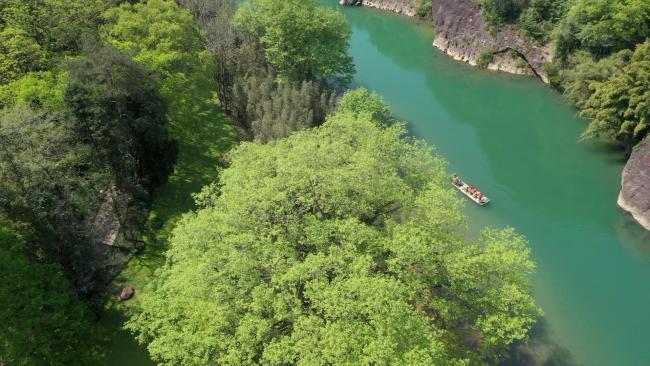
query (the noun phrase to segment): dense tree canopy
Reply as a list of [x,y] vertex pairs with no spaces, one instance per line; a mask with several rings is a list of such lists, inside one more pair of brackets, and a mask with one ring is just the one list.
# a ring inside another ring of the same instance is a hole
[[163,182],[169,173],[175,158],[175,146],[168,136],[167,125],[166,105],[159,93],[158,86],[146,69],[126,56],[109,47],[94,49],[86,57],[67,63],[69,78],[64,97],[65,103],[74,117],[74,131],[81,141],[91,144],[96,157],[95,165],[109,167],[114,174],[117,187],[135,189],[137,185],[150,190]]
[[106,42],[120,50],[133,54],[134,60],[143,63],[163,81],[163,94],[172,99],[178,89],[183,89],[187,73],[201,65],[200,56],[203,50],[201,37],[189,12],[180,8],[173,0],[150,0],[145,2],[126,3],[108,10],[102,16],[108,22],[102,29],[102,36]]
[[259,142],[267,142],[279,138],[289,136],[292,132],[317,125],[323,121],[328,113],[333,110],[335,102],[335,93],[322,87],[318,82],[304,81],[300,83],[277,83],[274,75],[270,73],[265,76],[252,75],[245,78],[236,78],[233,91],[234,96],[233,109],[241,120],[249,122],[254,139]]
[[57,264],[44,264],[29,260],[24,254],[25,241],[0,216],[0,296],[0,364],[21,366],[38,365],[87,365],[98,359],[93,343],[92,319],[86,307],[73,296],[68,282]]
[[523,9],[527,4],[527,0],[480,0],[480,4],[482,9],[482,12],[488,23],[494,26],[499,26],[516,21]]
[[0,33],[0,54],[3,58],[0,58],[0,84],[7,83],[19,78],[22,75],[30,71],[39,69],[43,64],[45,60],[44,54],[40,46],[21,29],[9,28],[5,28]]
[[113,2],[106,0],[88,0],[82,1],[60,0],[4,0],[0,4],[0,84],[16,79],[26,72],[48,69],[55,65],[63,56],[76,54],[81,50],[84,40],[93,38],[98,24],[100,13]]
[[[243,136],[262,142],[286,136],[297,130],[321,124],[333,107],[339,85],[351,76],[352,65],[347,54],[349,28],[340,14],[322,7],[316,2],[304,2],[288,5],[266,1],[262,10],[259,3],[244,4],[236,18],[237,4],[232,0],[184,0],[179,2],[193,14],[200,28],[207,47],[214,58],[216,69],[215,78],[219,84],[218,95],[220,104],[233,118],[239,126]],[[320,19],[307,17],[306,13],[324,15]],[[331,24],[341,25],[338,29]],[[270,38],[263,38],[268,33]]]
[[47,71],[41,72],[30,72],[19,79],[4,85],[0,85],[0,108],[10,108],[16,106],[22,106],[37,110],[60,111],[63,109],[63,94],[65,79],[65,74]]
[[644,43],[638,45],[629,62],[619,69],[615,71],[605,80],[594,80],[590,82],[589,87],[592,93],[584,102],[581,116],[593,119],[582,138],[589,138],[603,136],[611,138],[622,142],[625,146],[630,147],[640,141],[647,135],[650,122],[650,39]]
[[184,218],[175,231],[165,267],[161,269],[154,291],[142,297],[142,309],[128,324],[148,346],[153,359],[163,364],[272,365],[446,365],[479,364],[501,354],[512,341],[525,338],[538,313],[532,298],[528,276],[533,268],[525,240],[510,230],[486,229],[477,240],[467,241],[455,231],[464,224],[457,197],[447,183],[443,160],[422,143],[404,139],[405,127],[399,124],[384,128],[367,114],[341,112],[320,126],[265,145],[244,142],[229,155],[229,167],[221,171],[220,180],[196,196],[202,209]]
[[59,113],[33,111],[24,107],[17,107],[0,113],[0,212],[34,233],[24,248],[27,255],[38,260],[60,264],[79,292],[85,294],[93,273],[94,259],[92,248],[87,243],[84,215],[91,215],[97,207],[95,188],[105,177],[100,170],[87,168],[91,148],[77,142],[65,116]]
[[60,265],[80,297],[87,298],[94,295],[105,279],[101,270],[101,259],[90,239],[91,223],[108,191],[120,192],[114,201],[120,209],[120,218],[124,235],[142,223],[147,200],[151,190],[164,181],[175,158],[175,146],[168,136],[166,106],[159,94],[157,84],[142,66],[113,49],[98,47],[64,65],[65,72],[32,72],[0,88],[0,100],[4,108],[0,113],[0,211],[21,225],[29,226],[34,233],[25,247],[25,253],[29,258]]
[[573,0],[571,8],[558,26],[554,33],[554,38],[556,49],[556,57],[563,59],[576,49],[583,49],[588,51],[598,58],[606,56],[614,52],[627,48],[633,48],[636,44],[645,40],[650,34],[650,3],[646,0]]
[[365,115],[371,119],[379,122],[383,124],[389,124],[394,121],[391,112],[388,106],[384,101],[382,96],[375,92],[371,92],[364,88],[359,88],[348,91],[344,94],[338,102],[337,113],[348,113],[357,118]]
[[348,83],[354,71],[353,60],[347,53],[351,30],[343,15],[338,12],[322,6],[315,0],[248,0],[238,9],[234,23],[245,33],[259,40],[263,45],[266,58],[281,78],[293,81],[310,80],[318,77],[325,78],[335,78]]

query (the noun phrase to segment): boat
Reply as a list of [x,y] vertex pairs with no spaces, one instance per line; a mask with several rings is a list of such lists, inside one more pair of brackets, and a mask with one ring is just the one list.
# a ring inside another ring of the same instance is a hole
[[460,178],[457,174],[453,174],[450,178],[451,178],[453,184],[457,189],[468,197],[473,201],[482,207],[491,201],[484,193],[480,191],[474,186],[468,184],[462,180]]

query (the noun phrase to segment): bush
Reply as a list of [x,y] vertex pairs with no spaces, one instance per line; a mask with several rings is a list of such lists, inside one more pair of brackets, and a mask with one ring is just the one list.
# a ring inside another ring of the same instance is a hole
[[483,51],[480,55],[477,61],[477,66],[481,68],[487,68],[494,58],[494,54],[493,52],[488,50],[489,51]]
[[424,18],[431,18],[432,16],[432,0],[420,0],[416,8],[416,13],[419,17]]

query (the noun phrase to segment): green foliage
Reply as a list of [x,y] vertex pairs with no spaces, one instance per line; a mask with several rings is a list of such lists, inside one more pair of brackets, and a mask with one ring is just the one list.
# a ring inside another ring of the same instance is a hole
[[477,60],[477,66],[481,68],[487,68],[489,65],[494,59],[494,52],[490,51],[491,50],[487,50],[482,52]]
[[5,28],[0,33],[0,85],[17,79],[22,75],[30,71],[37,70],[42,67],[45,58],[41,47],[21,29],[9,28]]
[[581,138],[586,139],[602,136],[617,140],[629,148],[641,140],[647,135],[650,122],[650,39],[642,44],[638,45],[629,62],[622,67],[613,71],[610,76],[603,80],[591,80],[588,87],[592,92],[590,96],[581,103],[581,116],[593,119]]
[[592,82],[601,82],[605,81],[614,73],[620,70],[629,62],[633,52],[629,50],[623,50],[609,57],[601,59],[597,61],[586,51],[578,51],[571,55],[568,60],[570,67],[560,71],[560,75],[564,94],[570,101],[580,108],[585,107],[585,101],[593,94],[594,90],[592,86]]
[[127,325],[146,343],[153,358],[162,364],[208,365],[349,365],[366,364],[447,365],[478,364],[500,354],[514,340],[524,338],[539,312],[533,303],[528,276],[533,268],[524,239],[510,230],[487,230],[475,241],[466,241],[455,231],[463,222],[458,198],[448,184],[443,161],[422,143],[404,140],[405,129],[401,124],[381,128],[365,114],[358,117],[342,111],[317,128],[305,130],[267,144],[243,143],[229,154],[229,167],[221,172],[218,186],[212,185],[201,194],[202,209],[185,217],[175,230],[165,265],[158,273],[154,291],[141,297],[141,310]]
[[72,133],[68,119],[64,115],[45,112],[35,112],[23,107],[17,107],[11,110],[0,113],[0,212],[18,224],[30,228],[34,233],[27,244],[26,251],[39,260],[60,264],[80,295],[85,296],[90,291],[89,284],[93,278],[96,260],[92,246],[87,245],[87,222],[83,219],[94,213],[98,205],[97,191],[106,177],[101,172],[88,167],[90,146],[80,144]]
[[57,264],[43,264],[29,260],[23,253],[25,244],[23,239],[10,229],[2,222],[0,228],[0,295],[2,305],[0,309],[0,364],[13,365],[86,365],[98,360],[97,350],[93,346],[93,323],[89,312],[83,304],[72,295],[71,287]]
[[175,143],[168,137],[167,124],[168,120],[166,104],[159,93],[158,86],[146,69],[126,56],[109,47],[91,50],[85,57],[68,62],[66,66],[70,78],[65,90],[64,100],[75,121],[73,130],[80,141],[93,147],[94,158],[96,166],[109,167],[118,188],[135,196],[142,189],[148,192],[165,181],[172,168],[176,155]]
[[26,72],[48,69],[55,65],[57,61],[64,56],[77,54],[81,49],[84,39],[93,38],[99,21],[99,16],[109,1],[99,0],[72,1],[68,0],[4,0],[0,5],[0,60],[0,83],[5,83],[18,78]]
[[564,15],[571,0],[479,0],[482,14],[486,21],[491,32],[495,35],[503,26],[510,25],[514,25],[519,32],[532,41],[541,44],[548,42],[554,26]]
[[571,3],[569,0],[532,0],[527,7],[523,9],[517,21],[516,27],[527,38],[540,45],[545,44],[550,41],[552,31],[557,23],[566,13]]
[[102,15],[107,24],[102,29],[102,37],[106,42],[120,50],[133,54],[134,60],[142,63],[158,75],[163,82],[162,89],[163,94],[172,102],[173,95],[183,88],[186,80],[185,74],[201,65],[200,54],[203,49],[200,36],[190,13],[180,7],[172,0],[150,0],[145,2],[139,2],[134,4],[126,3],[108,10]]
[[237,79],[233,88],[235,111],[238,120],[245,122],[250,128],[256,141],[265,142],[288,136],[295,131],[321,124],[329,112],[333,110],[335,97],[334,93],[321,87],[317,82],[305,81],[299,84],[287,83],[278,83],[273,75],[269,73],[265,76],[252,76]]
[[[344,21],[338,13],[323,8],[312,2],[290,5],[299,8],[291,9],[284,5],[277,7],[284,9],[276,15],[277,9],[265,8],[263,17],[258,15],[259,9],[255,9],[255,14],[246,14],[251,10],[240,10],[239,17],[256,17],[250,22],[246,21],[243,28],[233,26],[236,4],[230,0],[209,1],[205,0],[185,0],[180,2],[194,15],[204,34],[205,43],[214,57],[219,101],[221,105],[237,122],[243,135],[251,135],[256,141],[265,142],[282,137],[302,128],[321,124],[333,107],[335,96],[334,79],[343,77],[325,72],[318,75],[295,75],[287,78],[287,73],[279,75],[279,71],[267,56],[271,45],[262,43],[257,32],[253,25],[257,24],[260,33],[268,31],[276,35],[281,31],[297,32],[297,38],[283,46],[299,48],[301,53],[295,51],[288,59],[291,68],[327,68],[326,64],[334,61],[338,56],[329,56],[340,51],[337,47],[343,47],[341,57],[347,49],[347,39],[338,39],[339,33],[333,31],[328,24]],[[305,10],[325,14],[325,23],[315,18],[305,18]],[[294,13],[299,14],[300,21],[295,22],[285,19]],[[312,38],[317,37],[335,37],[338,41]],[[349,27],[344,23],[344,33],[349,34]],[[283,26],[283,22],[290,22],[288,28]]]
[[356,88],[345,93],[338,102],[337,112],[350,114],[356,118],[365,117],[384,125],[393,124],[395,121],[389,108],[382,96],[375,92],[371,92],[364,88]]
[[432,16],[432,0],[420,0],[417,5],[416,9],[416,13],[419,17],[424,18],[431,18]]
[[554,32],[553,37],[556,49],[556,57],[563,60],[570,55],[574,50],[581,49],[589,51],[593,56],[600,58],[626,48],[633,48],[635,44],[644,41],[650,34],[650,3],[646,0],[574,0],[570,9],[567,14]]
[[479,0],[482,12],[483,15],[487,22],[493,29],[497,30],[505,24],[512,23],[516,21],[523,9],[527,4],[527,0]]
[[63,73],[56,73],[49,71],[35,72],[28,73],[21,78],[5,85],[0,85],[0,109],[5,108],[10,108],[16,106],[24,106],[34,110],[41,110],[58,111],[63,108],[63,93],[65,78]]
[[266,58],[282,80],[297,82],[319,78],[334,79],[347,84],[355,71],[352,59],[347,53],[351,31],[350,27],[342,14],[319,4],[318,0],[247,0],[238,10],[234,20],[237,27],[249,36],[257,40],[263,45]]

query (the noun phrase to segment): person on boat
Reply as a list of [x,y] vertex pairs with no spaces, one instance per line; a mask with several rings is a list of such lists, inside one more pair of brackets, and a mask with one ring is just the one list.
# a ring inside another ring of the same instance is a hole
[[460,179],[457,174],[453,174],[452,179],[452,181],[455,185],[460,187],[461,186],[461,182]]

